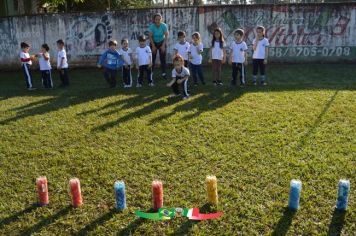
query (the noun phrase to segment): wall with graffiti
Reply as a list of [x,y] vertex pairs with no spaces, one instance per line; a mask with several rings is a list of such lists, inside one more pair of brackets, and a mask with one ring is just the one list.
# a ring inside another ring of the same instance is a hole
[[0,18],[0,68],[14,67],[19,65],[18,55],[20,42],[25,41],[31,44],[33,53],[39,52],[42,43],[48,43],[51,48],[52,59],[55,60],[56,41],[61,38],[66,41],[68,55],[72,66],[79,66],[94,65],[107,46],[107,42],[111,39],[119,40],[125,37],[129,39],[131,48],[135,48],[138,44],[137,39],[140,34],[147,34],[148,25],[152,22],[152,14],[160,11],[169,27],[170,37],[167,57],[171,58],[178,31],[182,30],[186,31],[189,41],[192,33],[197,31],[201,33],[205,49],[205,60],[212,36],[212,31],[217,27],[222,28],[228,44],[233,41],[235,29],[242,27],[245,31],[245,40],[249,46],[250,56],[252,40],[255,36],[255,26],[260,25],[266,26],[266,36],[270,41],[270,62],[340,62],[345,61],[356,62],[356,3],[338,4],[266,5],[206,7],[175,8],[92,13],[42,15],[4,18]]

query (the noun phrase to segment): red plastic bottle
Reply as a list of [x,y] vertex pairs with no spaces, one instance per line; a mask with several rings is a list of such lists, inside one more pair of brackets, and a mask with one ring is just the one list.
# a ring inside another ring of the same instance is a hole
[[73,207],[77,208],[78,207],[81,205],[82,205],[82,198],[81,191],[80,182],[78,178],[71,178],[69,182],[71,194],[72,196],[72,203]]
[[158,209],[163,207],[163,185],[161,181],[160,181],[157,180],[152,182],[152,193],[153,205],[153,209],[157,211]]
[[48,188],[48,184],[47,180],[45,176],[41,176],[36,179],[36,183],[38,191],[39,203],[39,205],[44,206],[49,204]]

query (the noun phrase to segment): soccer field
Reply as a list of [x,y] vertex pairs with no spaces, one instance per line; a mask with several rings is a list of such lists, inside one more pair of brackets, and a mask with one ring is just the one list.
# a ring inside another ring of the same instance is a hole
[[[267,69],[269,86],[229,87],[231,67],[223,67],[223,87],[212,86],[210,68],[204,68],[205,79],[210,82],[205,86],[191,87],[191,98],[183,101],[179,98],[167,98],[171,92],[165,85],[166,81],[158,80],[155,87],[109,89],[100,70],[92,69],[70,70],[71,85],[68,89],[47,90],[40,88],[39,72],[35,74],[34,79],[37,91],[26,91],[22,72],[2,72],[0,76],[0,216],[0,235],[87,235],[286,235],[356,235],[356,88],[355,65],[304,65],[270,65]],[[152,205],[151,196],[151,184],[154,179],[162,179],[164,186],[164,206],[169,208],[180,207],[199,207],[202,212],[222,211],[225,215],[219,219],[198,222],[180,218],[164,221],[154,221],[139,219],[134,215],[135,210],[148,211]],[[335,211],[338,181],[345,178],[351,181],[348,210],[344,213]],[[287,211],[290,179],[300,179],[303,183],[301,195],[300,209],[296,212]],[[33,207],[37,200],[36,176],[47,176],[49,187],[49,205],[45,207]],[[215,207],[208,206],[204,178],[208,175],[216,175],[218,182],[219,205]],[[78,177],[81,182],[84,205],[79,208],[72,209],[68,183],[70,177]],[[123,212],[115,212],[114,180],[125,180],[128,208]],[[55,87],[60,83],[55,73]],[[248,79],[252,79],[249,65]]]

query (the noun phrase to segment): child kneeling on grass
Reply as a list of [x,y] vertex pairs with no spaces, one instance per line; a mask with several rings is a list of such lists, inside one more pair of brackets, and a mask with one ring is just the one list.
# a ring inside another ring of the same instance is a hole
[[174,93],[171,97],[176,97],[180,95],[179,86],[180,84],[182,87],[184,96],[183,99],[184,100],[189,98],[188,89],[188,79],[190,75],[189,69],[185,67],[184,66],[184,60],[182,56],[178,54],[174,57],[173,62],[174,68],[172,71],[172,81],[168,83],[167,84],[168,87],[171,87]]

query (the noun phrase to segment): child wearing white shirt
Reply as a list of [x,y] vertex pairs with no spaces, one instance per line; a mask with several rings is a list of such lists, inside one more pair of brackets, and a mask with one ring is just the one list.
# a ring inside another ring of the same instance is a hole
[[191,59],[190,63],[191,67],[191,71],[195,87],[196,86],[198,85],[198,77],[203,85],[205,85],[205,82],[204,77],[202,71],[202,66],[201,68],[202,61],[203,45],[201,41],[200,33],[196,32],[192,34],[192,38],[193,42],[190,45],[189,51],[188,52]]
[[230,48],[231,50],[230,59],[230,63],[232,66],[232,78],[231,85],[236,85],[236,81],[238,73],[240,74],[240,84],[241,86],[245,85],[246,68],[245,67],[247,64],[247,58],[246,54],[247,50],[247,45],[243,40],[244,31],[241,29],[237,29],[234,34],[235,38],[235,39],[232,43]]
[[132,87],[132,82],[131,67],[133,60],[133,54],[131,48],[129,48],[129,43],[128,39],[122,39],[121,43],[122,47],[119,51],[119,54],[121,54],[125,63],[124,62],[124,66],[122,68],[122,75],[124,83],[124,88],[128,88]]
[[222,66],[226,61],[226,55],[225,44],[223,34],[221,29],[217,27],[214,31],[213,35],[212,44],[210,50],[210,58],[209,62],[213,63],[212,64],[213,74],[213,83],[216,85],[223,85],[221,78],[221,70]]
[[184,66],[187,67],[188,67],[188,53],[190,46],[190,45],[186,40],[186,35],[184,31],[179,31],[178,34],[178,38],[179,42],[177,43],[176,44],[174,48],[174,57],[178,54],[182,56],[184,60]]
[[40,53],[35,56],[39,58],[39,63],[41,74],[42,79],[42,83],[44,87],[49,89],[53,88],[53,83],[51,75],[51,70],[52,68],[50,62],[49,46],[47,44],[43,44],[41,47],[41,53]]
[[57,68],[59,71],[60,75],[60,79],[62,83],[60,86],[61,87],[65,87],[69,86],[68,67],[69,67],[68,64],[67,55],[65,49],[65,44],[63,40],[61,39],[60,38],[57,42],[58,51],[57,62]]
[[267,63],[269,42],[267,38],[265,38],[265,28],[262,26],[258,26],[256,29],[257,35],[257,39],[256,37],[253,41],[253,85],[257,85],[257,77],[258,71],[260,71],[261,79],[261,84],[263,85],[267,85],[265,75],[265,66]]
[[139,71],[138,81],[136,87],[142,87],[143,82],[144,72],[148,73],[147,74],[147,78],[149,86],[154,86],[153,82],[152,73],[152,54],[151,49],[150,47],[146,45],[146,36],[142,35],[138,37],[139,43],[139,47],[136,48],[136,54],[137,60],[136,67],[138,67]]

